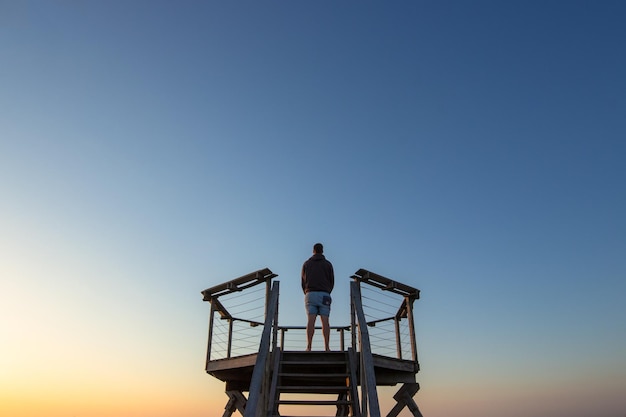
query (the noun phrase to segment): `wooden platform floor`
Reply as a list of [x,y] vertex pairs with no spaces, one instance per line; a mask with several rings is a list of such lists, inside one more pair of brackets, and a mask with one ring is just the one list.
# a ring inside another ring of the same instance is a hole
[[[248,391],[253,370],[257,357],[257,353],[248,355],[211,361],[207,364],[206,372],[218,379],[226,383],[226,390]],[[416,383],[415,375],[420,369],[414,361],[397,359],[375,354],[373,356],[377,385],[393,386],[399,383]],[[346,352],[340,351],[327,352],[323,351],[285,351],[282,355],[292,361],[299,360],[303,362],[303,367],[315,368],[320,367],[325,372],[333,373],[332,364],[338,370],[344,366]],[[305,384],[308,382],[300,380],[298,384]],[[360,370],[356,369],[357,375]]]

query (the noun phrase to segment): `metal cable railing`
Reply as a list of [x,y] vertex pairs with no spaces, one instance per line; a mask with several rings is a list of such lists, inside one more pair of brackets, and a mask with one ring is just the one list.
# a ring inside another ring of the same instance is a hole
[[[212,305],[212,311],[210,321],[210,337],[207,355],[207,360],[219,360],[256,353],[262,330],[267,304],[268,290],[271,278],[275,276],[268,269],[249,275],[247,280],[241,284],[245,291],[227,284],[217,287],[217,295],[205,295]],[[372,353],[393,358],[417,361],[412,316],[412,300],[418,297],[419,292],[413,293],[407,290],[395,290],[395,282],[373,274],[379,280],[371,280],[357,275],[353,277],[359,282],[364,316],[368,325]],[[303,350],[306,337],[305,326],[278,326],[279,344],[283,350]],[[345,350],[351,339],[350,326],[333,326],[330,341],[332,351]],[[323,350],[321,337],[313,340],[313,350]],[[264,280],[252,280],[260,274],[265,274]],[[241,282],[243,277],[232,282]]]

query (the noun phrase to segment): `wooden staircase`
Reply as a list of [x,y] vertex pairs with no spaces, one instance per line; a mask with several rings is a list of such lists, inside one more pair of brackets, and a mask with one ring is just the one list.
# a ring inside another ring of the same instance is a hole
[[357,388],[356,370],[357,366],[356,356],[352,350],[337,352],[325,352],[281,351],[277,349],[274,353],[274,366],[269,396],[272,406],[268,414],[272,417],[289,417],[281,411],[281,405],[288,406],[293,410],[298,406],[298,410],[303,410],[298,415],[327,417],[334,416],[353,416],[360,417]]

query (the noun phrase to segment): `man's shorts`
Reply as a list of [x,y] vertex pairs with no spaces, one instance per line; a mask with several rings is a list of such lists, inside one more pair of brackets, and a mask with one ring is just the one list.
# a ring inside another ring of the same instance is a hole
[[326,292],[316,291],[311,291],[305,294],[305,305],[307,314],[312,315],[329,316],[330,312],[330,308],[332,300],[330,294]]

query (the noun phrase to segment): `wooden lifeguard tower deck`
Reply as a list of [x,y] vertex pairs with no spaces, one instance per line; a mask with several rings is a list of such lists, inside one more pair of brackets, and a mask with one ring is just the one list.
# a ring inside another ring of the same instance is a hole
[[[287,335],[304,331],[304,327],[278,325],[279,281],[272,281],[277,275],[266,268],[202,291],[204,301],[210,302],[209,333],[205,372],[225,382],[228,399],[223,417],[229,417],[237,410],[245,417],[287,417],[283,409],[292,410],[299,406],[310,416],[320,416],[319,410],[331,409],[334,416],[381,417],[376,386],[392,386],[403,384],[394,396],[396,404],[386,417],[396,417],[405,406],[417,417],[423,417],[412,397],[420,390],[415,377],[419,370],[414,326],[413,303],[419,296],[419,290],[363,269],[358,270],[352,277],[350,292],[351,324],[341,327],[334,326],[330,328],[339,333],[338,346],[332,346],[332,351],[306,351],[293,348]],[[362,289],[369,291],[370,296],[362,295]]]

